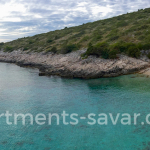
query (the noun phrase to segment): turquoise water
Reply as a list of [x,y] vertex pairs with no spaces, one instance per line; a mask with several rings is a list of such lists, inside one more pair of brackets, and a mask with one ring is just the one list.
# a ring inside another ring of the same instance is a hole
[[[78,113],[80,118],[82,116],[86,117],[91,113],[99,114],[102,113],[111,113],[115,115],[118,113],[130,113],[132,117],[134,113],[140,113],[142,114],[139,120],[143,121],[145,115],[150,113],[150,78],[143,77],[139,75],[131,75],[112,78],[86,80],[76,79],[65,79],[58,77],[39,77],[37,69],[21,68],[13,64],[0,63],[0,113],[5,113],[7,109],[11,114],[16,113],[24,113],[22,114],[30,113],[34,115],[41,113],[48,115],[48,113],[56,113],[60,114],[64,111],[69,114],[74,113]],[[79,120],[79,124],[75,125],[63,125],[61,116],[60,119],[60,125],[56,125],[56,118],[52,118],[52,125],[49,125],[48,122],[41,126],[35,123],[31,126],[28,118],[25,126],[21,124],[22,120],[18,118],[18,125],[7,125],[5,117],[0,117],[0,150],[145,150],[150,149],[150,125],[146,124],[142,126],[140,122],[135,126],[134,124],[123,126],[119,120],[116,126],[112,125],[111,121],[108,118],[108,125],[100,125],[97,123],[94,125],[87,125],[88,120]],[[98,115],[94,118],[98,120]],[[66,121],[71,121],[68,117]],[[14,121],[12,117],[10,121]]]

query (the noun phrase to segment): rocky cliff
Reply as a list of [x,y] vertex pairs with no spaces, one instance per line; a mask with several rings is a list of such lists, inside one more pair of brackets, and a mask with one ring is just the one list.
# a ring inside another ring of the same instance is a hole
[[39,68],[40,72],[39,75],[58,75],[62,77],[81,78],[85,78],[89,79],[90,78],[111,77],[127,74],[133,73],[141,70],[148,67],[149,65],[149,60],[147,59],[137,59],[128,57],[120,54],[118,59],[110,60],[106,59],[98,58],[94,56],[90,56],[86,59],[81,59],[81,54],[87,50],[85,49],[82,50],[77,51],[67,54],[60,54],[56,55],[52,54],[36,53],[29,53],[21,51],[14,51],[10,53],[6,53],[2,51],[0,51],[0,61],[3,62],[7,62],[16,63],[20,66],[26,66],[35,67]]

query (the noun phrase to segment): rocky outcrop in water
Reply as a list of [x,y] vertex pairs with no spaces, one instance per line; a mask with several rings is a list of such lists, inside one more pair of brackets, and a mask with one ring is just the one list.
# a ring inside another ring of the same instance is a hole
[[108,77],[112,77],[136,72],[149,66],[149,60],[147,59],[138,59],[132,58],[122,55],[120,55],[118,59],[110,60],[106,59],[98,58],[94,56],[90,56],[86,59],[81,59],[81,54],[87,50],[86,49],[82,50],[81,50],[67,54],[60,54],[56,55],[52,54],[36,53],[29,53],[21,51],[14,51],[10,53],[6,53],[2,51],[0,51],[0,61],[3,62],[17,63],[20,66],[24,66],[35,67],[39,68],[40,72],[39,75],[58,75],[62,77],[81,78],[93,78]]

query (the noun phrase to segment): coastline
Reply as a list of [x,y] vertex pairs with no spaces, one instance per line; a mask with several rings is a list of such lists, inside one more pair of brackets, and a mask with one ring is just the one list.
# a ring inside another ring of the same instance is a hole
[[138,73],[145,75],[150,76],[150,68],[147,68],[142,70]]
[[[119,55],[119,58],[113,60],[98,58],[94,56],[90,56],[86,59],[81,59],[81,54],[85,52],[87,50],[85,49],[81,50],[80,50],[67,54],[55,54],[55,55],[51,53],[47,54],[41,53],[33,53],[25,52],[20,50],[11,52],[9,53],[1,51],[0,52],[0,62],[16,63],[18,65],[22,67],[34,67],[38,68],[40,72],[39,75],[41,76],[46,75],[48,76],[55,75],[68,78],[79,78],[88,79],[106,77],[114,77],[122,75],[135,73],[137,72],[141,72],[146,69],[150,66],[149,60],[144,58],[138,59],[133,58],[123,55]],[[150,74],[150,69],[149,71],[149,76]]]

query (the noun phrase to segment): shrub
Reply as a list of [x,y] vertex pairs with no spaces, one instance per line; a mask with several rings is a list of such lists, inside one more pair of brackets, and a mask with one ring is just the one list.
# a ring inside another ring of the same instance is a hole
[[138,57],[140,56],[140,50],[143,50],[143,45],[140,43],[137,44],[133,43],[129,43],[120,42],[116,43],[110,46],[110,50],[116,50],[117,53],[119,53],[123,52],[127,54],[128,56],[137,58]]
[[150,60],[150,53],[148,53],[147,56]]
[[143,44],[139,43],[136,45],[139,50],[143,50]]
[[141,15],[137,17],[137,19],[141,19],[145,16]]
[[87,52],[83,53],[82,52],[81,57],[86,57],[87,56],[86,53]]
[[130,43],[120,42],[119,44],[118,42],[119,51],[122,52],[127,53],[128,49],[132,46],[136,46],[135,45],[134,43]]
[[12,52],[13,51],[13,47],[10,46],[6,46],[4,49],[5,52]]
[[150,50],[150,43],[147,43],[145,44],[142,45],[142,50]]
[[80,37],[85,34],[85,31],[84,30],[80,32],[79,33],[74,35],[76,37]]
[[127,51],[128,56],[136,58],[140,57],[140,53],[141,54],[139,49],[135,46],[131,46],[130,48],[129,46],[128,53]]
[[102,35],[97,35],[95,38],[98,40],[100,40],[102,37]]
[[5,44],[2,42],[1,41],[0,46],[3,46]]
[[57,48],[56,47],[52,47],[51,50],[51,52],[56,53],[57,52]]
[[84,42],[89,40],[90,37],[88,36],[84,36],[80,41],[80,42]]
[[143,40],[147,43],[149,43],[150,39],[150,35],[148,35],[144,37],[145,39]]
[[143,44],[139,43],[136,45],[138,49],[143,50],[150,50],[150,43]]
[[55,47],[50,48],[46,49],[47,54],[49,52],[55,53],[53,54],[57,53],[57,48]]
[[87,51],[83,54],[82,53],[82,57],[88,56],[91,55],[95,55],[99,57],[100,55],[102,58],[109,59],[107,58],[112,59],[113,59],[117,58],[117,54],[118,54],[123,52],[129,56],[132,57],[138,58],[140,55],[141,54],[140,50],[143,49],[143,45],[139,43],[140,44],[128,43],[120,42],[113,44],[109,46],[108,43],[104,42],[100,43],[98,43],[98,44],[94,46],[90,43],[88,46],[88,47]]
[[95,55],[99,57],[100,56],[106,59],[108,58],[108,45],[109,47],[108,43],[104,42],[100,42],[102,43],[99,43],[94,46],[90,43],[89,42],[88,48],[86,52],[87,57],[88,56],[91,55]]
[[133,26],[124,32],[126,33],[130,33],[138,30],[138,26],[136,25]]
[[89,43],[88,46],[88,48],[85,54],[87,55],[91,55],[93,53],[94,49],[93,45],[91,44],[93,43]]
[[121,42],[116,42],[118,43],[115,43],[109,46],[109,49],[112,50],[110,51],[115,50],[119,53],[124,51],[124,47],[123,47]]
[[139,36],[143,34],[142,33],[141,31],[137,31],[135,34],[135,36]]
[[149,18],[146,22],[146,24],[150,24],[150,20]]
[[60,52],[62,54],[66,54],[72,52],[73,50],[77,50],[78,49],[78,45],[76,44],[70,44],[65,46],[64,46]]
[[128,25],[128,23],[124,21],[121,21],[117,23],[117,27],[123,27]]
[[118,39],[120,37],[117,35],[115,36],[113,36],[108,39],[108,41],[114,41]]
[[117,58],[118,50],[114,49],[112,50],[110,50],[108,54],[109,55],[109,59],[116,59]]
[[33,44],[34,42],[35,41],[31,40],[30,39],[29,44]]
[[97,43],[97,41],[102,39],[102,35],[95,35],[93,39],[92,40],[92,41],[96,41]]
[[57,35],[55,36],[55,40],[59,39],[61,37]]
[[144,13],[150,13],[150,8],[146,8],[145,10],[144,8]]
[[108,37],[108,41],[113,41],[118,39],[119,37],[118,32],[120,31],[118,29],[114,29],[105,37]]
[[126,53],[129,48],[130,47],[136,45],[132,43],[126,43],[121,41],[116,43],[115,43],[111,45],[110,45],[109,49],[111,50],[115,50],[119,53],[123,53],[122,52]]
[[138,37],[138,40],[142,40],[146,37],[143,35],[142,35]]
[[138,30],[141,30],[146,29],[150,26],[146,25],[143,25],[139,27]]
[[28,47],[24,47],[23,51],[25,51],[29,49]]
[[48,39],[47,42],[48,43],[50,43],[54,41],[52,39]]
[[109,46],[107,42],[102,42],[95,45],[95,52],[97,52],[98,56],[102,56],[100,57],[107,59],[108,57],[108,48]]
[[42,48],[34,47],[33,46],[33,50],[34,52],[38,52],[38,53],[43,51],[43,49]]

